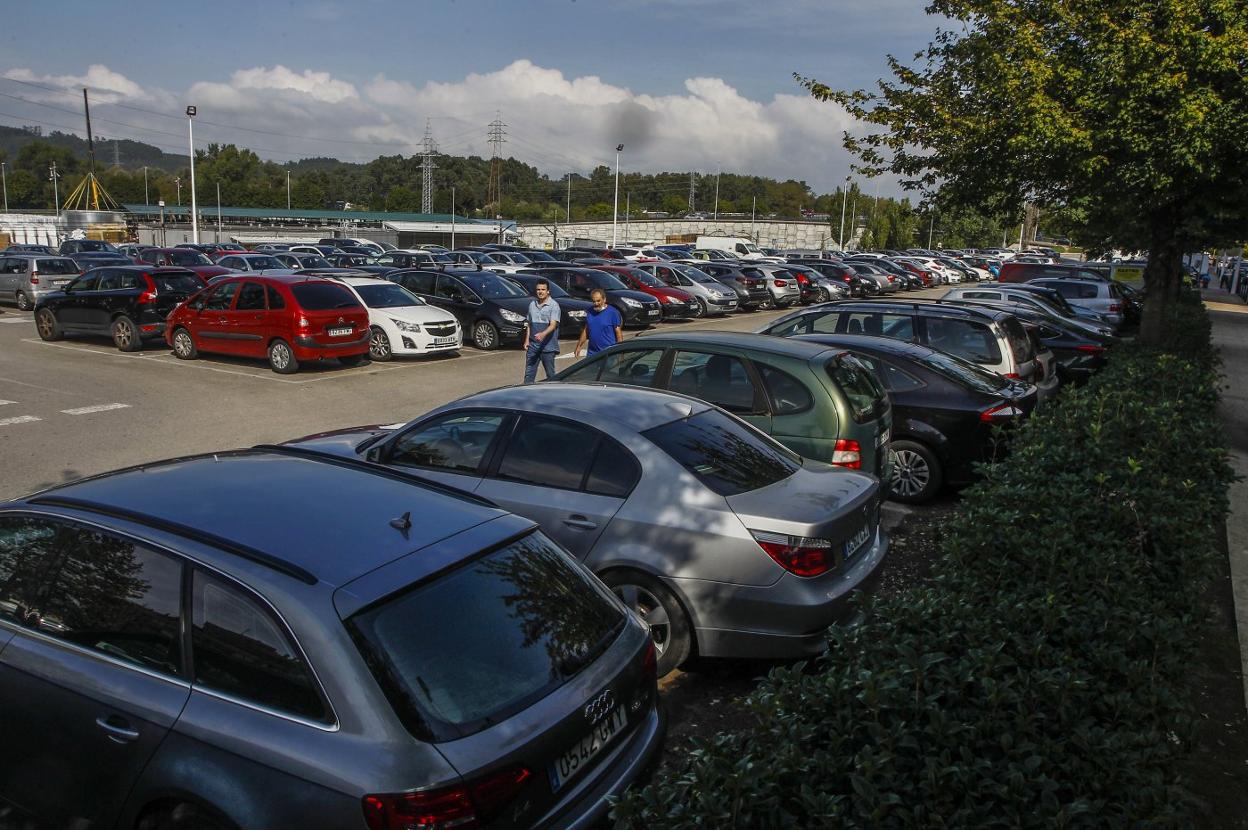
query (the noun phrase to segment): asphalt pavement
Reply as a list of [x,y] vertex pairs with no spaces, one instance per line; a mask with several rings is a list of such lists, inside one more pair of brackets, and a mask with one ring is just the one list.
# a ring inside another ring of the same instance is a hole
[[1230,514],[1227,519],[1227,541],[1245,688],[1245,701],[1248,706],[1248,307],[1227,292],[1207,289],[1204,293],[1213,324],[1213,342],[1221,352],[1225,382],[1220,406],[1219,417],[1234,470],[1241,478],[1230,487]]

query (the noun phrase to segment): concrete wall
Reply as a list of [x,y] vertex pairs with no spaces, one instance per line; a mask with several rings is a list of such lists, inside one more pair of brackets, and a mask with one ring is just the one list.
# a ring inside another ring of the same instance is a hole
[[[826,222],[758,220],[753,223],[753,235],[750,220],[634,220],[627,223],[621,221],[616,225],[618,244],[622,245],[629,241],[662,244],[669,235],[693,234],[753,237],[760,246],[783,248],[836,248],[839,225],[830,225]],[[517,228],[527,243],[539,248],[562,247],[574,237],[603,240],[609,244],[612,237],[612,223],[608,221],[565,224],[521,224]],[[854,229],[846,227],[847,243]],[[559,244],[554,243],[557,228]]]

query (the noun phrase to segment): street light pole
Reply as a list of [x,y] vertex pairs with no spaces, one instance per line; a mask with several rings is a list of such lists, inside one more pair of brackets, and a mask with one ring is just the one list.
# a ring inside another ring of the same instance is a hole
[[454,251],[456,247],[456,191],[454,185],[452,188],[451,215],[452,222],[451,239],[451,247]]
[[929,236],[927,248],[930,252],[931,249],[934,226],[934,213],[933,211],[929,218]]
[[757,240],[755,237],[755,228],[756,200],[756,195],[752,197],[751,224],[750,236],[752,241],[757,245]]
[[286,169],[286,184],[287,206],[287,211],[291,210],[291,192],[290,171]]
[[631,237],[631,191],[626,194],[626,227],[625,238],[626,244]]
[[717,222],[718,216],[719,188],[722,166],[717,164],[717,170],[715,192],[715,198],[713,210],[713,220]]
[[149,193],[148,183],[147,166],[144,166],[143,169],[144,179],[145,201],[145,206],[150,206],[150,202]]
[[177,189],[177,205],[181,208],[181,181],[180,177],[174,177],[175,185]]
[[197,111],[195,106],[187,106],[186,111],[188,119],[188,133],[190,156],[190,166],[191,206],[193,243],[198,244],[199,240],[196,190],[195,179],[193,129],[193,120]]
[[615,189],[613,205],[612,247],[616,247],[617,241],[618,203],[619,178],[620,152],[622,152],[624,145],[618,144],[616,150],[615,185]]
[[843,252],[845,250],[844,243],[844,230],[845,212],[848,192],[848,188],[850,181],[850,176],[846,176],[843,192],[843,198],[841,220],[838,238],[838,249]]
[[216,184],[217,210],[218,226],[215,242],[219,243],[222,229],[222,216],[221,209],[220,186],[219,180]]
[[50,173],[49,178],[52,182],[54,186],[54,203],[56,215],[60,217],[59,200],[59,194],[57,181],[60,177],[56,169],[56,163],[52,162],[50,166]]
[[0,183],[3,187],[4,212],[8,213],[7,190],[7,175],[5,169],[6,163],[0,161]]

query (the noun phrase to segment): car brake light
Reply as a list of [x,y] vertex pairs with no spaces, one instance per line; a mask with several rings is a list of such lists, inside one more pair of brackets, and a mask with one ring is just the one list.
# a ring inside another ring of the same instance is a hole
[[141,305],[154,303],[157,299],[157,295],[155,291],[151,289],[147,289],[142,292],[137,299],[137,303]]
[[787,280],[778,279],[773,280],[775,286],[782,288],[787,287]]
[[32,271],[30,278],[30,284],[35,285],[39,284],[38,271]]
[[311,324],[309,320],[305,316],[300,316],[297,321],[297,325],[298,329],[302,330],[306,330],[310,328]]
[[412,830],[416,828],[468,830],[481,827],[499,815],[504,807],[516,797],[532,776],[527,768],[515,767],[468,784],[418,792],[364,796],[362,801],[365,818],[369,830]]
[[1121,313],[1122,305],[1117,303],[1109,305],[1109,313]]
[[1009,379],[1022,380],[1021,375],[1015,372],[1007,372],[1004,376]]
[[1024,414],[1022,410],[1012,404],[1007,402],[980,412],[980,421],[990,423],[997,421],[1021,416]]
[[861,469],[861,449],[858,441],[850,439],[836,439],[831,463],[836,466],[840,466],[852,469]]
[[801,577],[813,577],[823,574],[836,565],[831,540],[805,537],[797,537],[761,531],[751,531],[756,543],[778,564],[787,571]]
[[799,283],[804,284],[809,283],[809,280],[807,276],[801,272],[797,272],[796,276]]
[[1097,355],[1103,354],[1105,350],[1103,346],[1086,344],[1077,346],[1076,350],[1082,353]]

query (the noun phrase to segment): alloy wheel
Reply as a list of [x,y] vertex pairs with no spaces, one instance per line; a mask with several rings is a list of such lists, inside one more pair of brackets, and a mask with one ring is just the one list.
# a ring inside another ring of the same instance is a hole
[[36,318],[37,327],[40,334],[44,339],[51,339],[55,334],[55,319],[51,311],[44,309]]
[[374,328],[372,332],[372,336],[370,340],[370,355],[375,360],[383,361],[388,360],[391,355],[391,345],[386,333],[379,328]]
[[931,480],[931,470],[927,462],[919,453],[906,449],[892,451],[892,466],[893,470],[892,489],[900,495],[910,497],[921,493],[928,485]]
[[181,329],[175,333],[173,339],[173,349],[177,357],[184,359],[188,359],[192,354],[194,350],[194,344],[188,332]]
[[488,323],[482,322],[473,327],[473,337],[474,345],[483,350],[488,350],[494,348],[496,341],[496,335],[493,326]]
[[29,297],[23,292],[19,291],[16,297],[16,304],[19,311],[25,312],[31,310],[31,305]]
[[132,344],[135,337],[135,333],[131,324],[123,318],[114,324],[114,341],[116,346],[121,350],[127,350]]
[[613,592],[631,609],[636,612],[648,626],[658,657],[662,656],[671,643],[671,621],[667,612],[657,597],[645,588],[632,584],[622,584],[612,587]]
[[284,343],[278,342],[273,345],[270,350],[270,359],[274,368],[280,370],[284,369],[290,364],[291,356],[290,349]]

